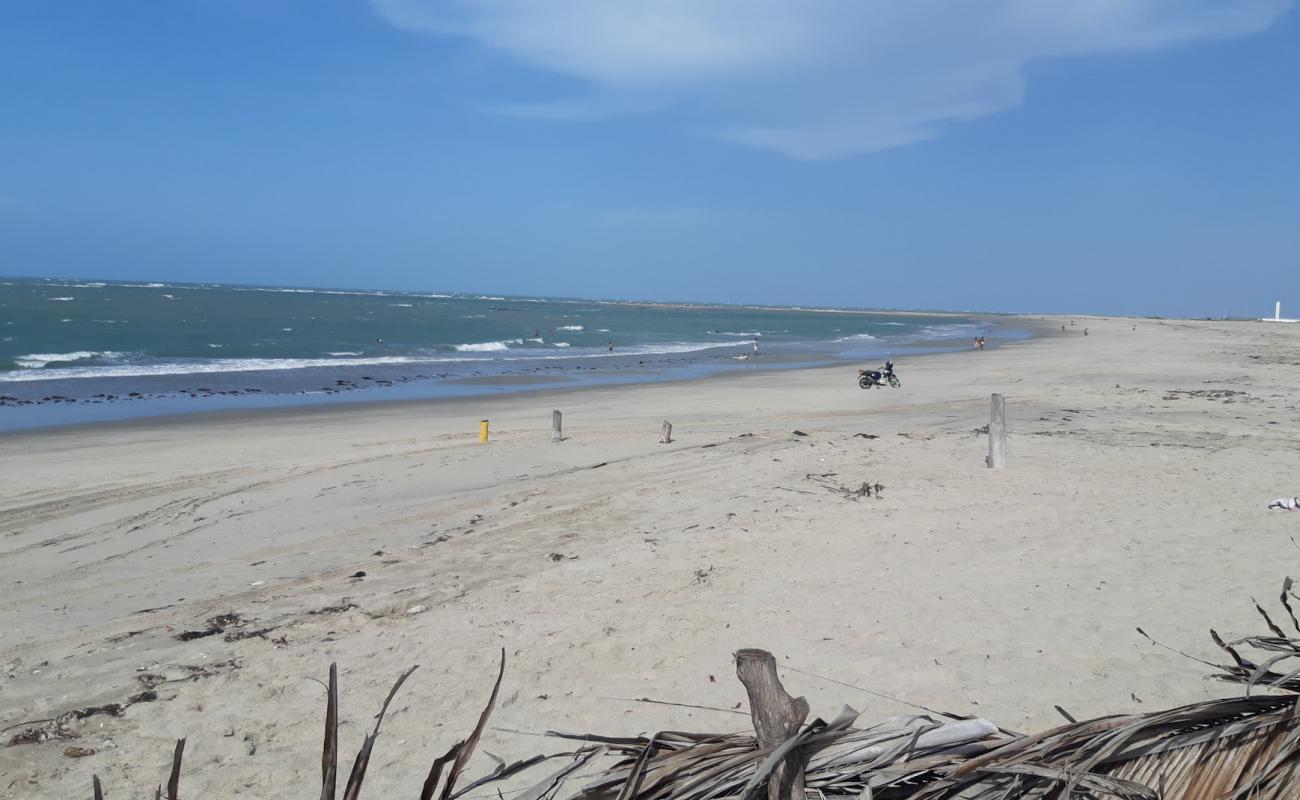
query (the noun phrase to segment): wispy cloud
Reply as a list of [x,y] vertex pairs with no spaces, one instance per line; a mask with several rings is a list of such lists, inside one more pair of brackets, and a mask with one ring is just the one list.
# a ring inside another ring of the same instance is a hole
[[802,158],[829,158],[890,148],[937,136],[943,124],[980,117],[1017,106],[1026,94],[1025,66],[1043,58],[1165,48],[1200,40],[1244,35],[1264,30],[1289,10],[1294,0],[370,0],[391,23],[412,31],[468,38],[531,67],[581,80],[590,94],[565,98],[528,98],[493,106],[514,114],[575,120],[675,107],[688,122],[724,138]]

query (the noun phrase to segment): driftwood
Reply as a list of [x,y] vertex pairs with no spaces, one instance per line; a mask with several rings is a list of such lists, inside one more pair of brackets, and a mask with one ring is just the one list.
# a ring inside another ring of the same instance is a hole
[[865,497],[873,497],[880,498],[885,487],[877,481],[873,483],[869,481],[862,482],[856,487],[839,483],[833,479],[838,473],[807,473],[805,478],[818,484],[831,493],[840,495],[848,500],[858,501]]

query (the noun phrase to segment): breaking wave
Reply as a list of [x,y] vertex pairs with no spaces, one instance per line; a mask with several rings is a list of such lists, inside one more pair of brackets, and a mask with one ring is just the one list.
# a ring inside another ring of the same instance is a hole
[[66,353],[37,353],[15,356],[13,360],[20,368],[31,370],[43,369],[47,365],[53,363],[59,364],[96,359],[113,359],[122,357],[122,353],[111,351],[75,351]]
[[510,340],[460,344],[455,345],[454,349],[459,352],[494,352],[507,350],[512,343],[518,345],[523,344],[523,339],[512,339]]

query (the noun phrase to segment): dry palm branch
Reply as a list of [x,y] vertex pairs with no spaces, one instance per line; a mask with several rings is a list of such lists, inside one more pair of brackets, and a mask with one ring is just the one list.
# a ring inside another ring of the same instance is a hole
[[[550,736],[584,743],[577,750],[497,765],[493,771],[457,790],[457,784],[488,722],[504,673],[504,652],[492,694],[471,735],[435,760],[419,793],[420,800],[457,800],[482,785],[511,778],[551,758],[567,758],[567,764],[515,800],[554,800],[571,774],[601,755],[614,755],[614,764],[588,778],[566,800],[764,800],[801,800],[806,796],[850,796],[867,800],[969,800],[1111,798],[1127,800],[1300,800],[1300,629],[1291,605],[1291,581],[1287,578],[1280,598],[1295,634],[1288,634],[1257,605],[1270,633],[1226,642],[1213,630],[1210,635],[1233,663],[1214,666],[1216,679],[1245,685],[1244,695],[1144,714],[1118,715],[1078,721],[1030,735],[1007,732],[983,719],[931,712],[856,727],[858,713],[847,707],[832,720],[806,720],[809,707],[803,698],[790,698],[777,677],[775,659],[764,650],[741,650],[736,654],[737,674],[749,694],[754,733],[711,734],[664,731],[649,737],[619,737],[549,732]],[[337,769],[337,673],[332,665],[326,713],[320,800],[334,800]],[[366,737],[344,790],[343,800],[358,799],[384,710],[380,710],[373,733]],[[177,798],[183,739],[177,745],[167,797]],[[387,705],[413,668],[398,679],[383,706]],[[96,799],[103,798],[97,776],[93,786]]]

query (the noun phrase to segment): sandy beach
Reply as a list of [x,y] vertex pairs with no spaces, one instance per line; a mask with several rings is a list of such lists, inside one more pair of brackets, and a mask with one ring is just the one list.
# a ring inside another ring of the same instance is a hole
[[[342,749],[349,762],[394,678],[419,663],[392,706],[366,781],[368,795],[415,791],[433,759],[473,727],[504,647],[508,663],[499,706],[469,774],[493,767],[484,750],[506,759],[565,749],[563,743],[504,730],[621,733],[749,729],[730,654],[743,646],[773,650],[787,686],[825,717],[847,702],[870,720],[915,709],[842,684],[1028,731],[1058,723],[1057,704],[1077,718],[1162,707],[1240,691],[1201,679],[1207,669],[1147,642],[1135,626],[1172,647],[1214,660],[1209,627],[1229,636],[1259,628],[1250,596],[1271,597],[1300,563],[1300,514],[1265,510],[1272,498],[1300,493],[1300,324],[1037,318],[1042,337],[993,350],[899,359],[902,389],[859,390],[851,368],[774,371],[704,380],[444,401],[194,417],[16,434],[0,438],[0,723],[6,743],[32,721],[137,697],[120,715],[97,714],[69,723],[69,738],[0,748],[0,797],[88,797],[92,771],[104,780],[108,796],[139,796],[164,780],[175,738],[189,737],[183,793],[197,797],[311,796],[318,779],[325,674],[337,660],[342,690]],[[1010,437],[1006,470],[985,468],[990,392],[1005,394]],[[880,497],[848,499],[834,488],[881,484]],[[550,442],[551,409],[564,411],[565,441]],[[636,697],[716,707],[718,711],[645,704]],[[672,420],[674,442],[657,443],[662,420]],[[479,419],[491,419],[491,442],[478,443]],[[96,752],[73,759],[69,746]]]

